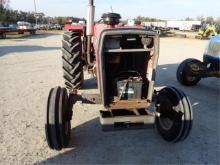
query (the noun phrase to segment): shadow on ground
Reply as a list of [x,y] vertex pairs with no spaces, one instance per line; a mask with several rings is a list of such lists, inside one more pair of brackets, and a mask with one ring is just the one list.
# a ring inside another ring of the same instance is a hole
[[[196,87],[183,87],[176,81],[175,74],[178,64],[169,64],[167,65],[160,65],[157,69],[157,81],[156,86],[162,86],[167,85],[174,86],[183,90],[190,98],[193,105],[194,117],[194,125],[191,134],[184,142],[176,143],[168,143],[161,138],[155,129],[143,130],[122,131],[118,132],[102,132],[98,117],[71,129],[71,139],[69,151],[61,153],[56,156],[41,162],[38,164],[156,164],[208,164],[206,163],[215,164],[219,164],[219,152],[218,148],[219,144],[219,114],[219,108],[219,103],[217,98],[219,98],[219,79],[213,78],[202,80]],[[87,86],[90,82],[90,86],[94,80],[87,80]],[[207,107],[207,102],[210,105]]]
[[28,45],[21,45],[19,46],[1,46],[0,49],[0,57],[11,53],[15,53],[28,52],[43,51],[49,51],[62,49],[59,47],[46,47],[42,46]]

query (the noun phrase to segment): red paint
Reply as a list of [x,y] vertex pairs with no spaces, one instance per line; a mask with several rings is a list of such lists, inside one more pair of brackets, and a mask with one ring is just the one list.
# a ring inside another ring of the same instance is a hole
[[83,25],[79,24],[65,24],[64,29],[68,31],[76,30],[83,31]]

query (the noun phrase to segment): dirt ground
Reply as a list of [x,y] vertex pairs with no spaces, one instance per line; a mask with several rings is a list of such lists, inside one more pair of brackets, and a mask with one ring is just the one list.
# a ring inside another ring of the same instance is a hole
[[[72,121],[71,140],[69,148],[59,152],[50,150],[46,143],[44,129],[47,96],[51,87],[63,85],[61,55],[61,34],[39,34],[35,36],[25,37],[13,39],[0,40],[0,148],[0,164],[66,164],[220,164],[220,141],[219,137],[220,113],[220,98],[219,79],[215,78],[204,79],[196,87],[183,87],[176,80],[175,75],[178,64],[183,60],[191,57],[201,59],[205,47],[208,41],[203,40],[170,38],[161,38],[160,55],[159,63],[157,71],[157,80],[156,85],[159,87],[169,85],[177,87],[183,90],[189,97],[193,106],[194,118],[194,123],[192,131],[190,135],[184,142],[178,143],[168,143],[161,138],[155,129],[114,132],[102,132],[98,117],[100,108],[100,105],[81,105],[79,102],[74,108],[74,116]],[[90,92],[95,85],[94,80],[86,80],[86,91]]]

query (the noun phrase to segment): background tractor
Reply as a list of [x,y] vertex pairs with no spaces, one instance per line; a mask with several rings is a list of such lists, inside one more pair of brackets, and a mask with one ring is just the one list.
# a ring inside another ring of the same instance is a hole
[[192,58],[184,60],[179,66],[177,70],[176,76],[178,81],[183,85],[188,86],[193,86],[197,84],[202,78],[211,77],[220,77],[220,33],[219,35],[212,37],[207,47],[203,56],[203,62],[200,61]]
[[212,24],[214,23],[209,24],[205,24],[205,22],[200,29],[199,28],[198,35],[195,37],[198,39],[206,39],[211,37],[217,35],[218,28],[217,30],[216,25]]
[[[60,150],[68,145],[70,137],[71,120],[75,102],[80,101],[93,104],[102,104],[102,108],[100,111],[100,121],[104,131],[127,129],[146,128],[151,127],[155,125],[159,133],[166,141],[177,142],[184,140],[189,134],[192,127],[192,120],[193,118],[191,105],[189,100],[183,92],[173,87],[166,87],[158,91],[154,89],[156,70],[159,54],[159,35],[156,31],[148,30],[141,26],[128,27],[119,22],[121,17],[118,13],[106,13],[102,15],[102,19],[96,23],[94,21],[94,4],[93,0],[89,0],[88,10],[87,25],[85,26],[79,24],[73,25],[63,35],[62,47],[63,57],[62,55],[64,76],[66,88],[56,87],[51,89],[48,98],[45,129],[48,144],[51,149]],[[82,72],[86,69],[90,73],[96,75],[99,93],[95,94],[78,95],[77,90],[83,87],[84,76]],[[151,103],[155,103],[153,107]]]

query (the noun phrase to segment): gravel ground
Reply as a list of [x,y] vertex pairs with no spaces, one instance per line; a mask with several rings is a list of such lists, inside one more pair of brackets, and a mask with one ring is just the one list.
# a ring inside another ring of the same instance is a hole
[[[191,57],[202,59],[202,54],[208,41],[189,39],[167,38],[161,38],[160,58],[157,73],[157,86],[172,85],[184,90],[191,100],[194,112],[194,124],[193,129],[189,137],[183,142],[174,144],[165,142],[154,129],[146,130],[139,130],[102,133],[98,117],[99,105],[85,105],[77,104],[74,108],[74,117],[72,121],[71,140],[70,147],[59,152],[53,151],[49,149],[46,143],[44,131],[44,122],[47,97],[50,88],[59,85],[63,85],[61,64],[61,34],[49,34],[39,34],[35,36],[12,39],[0,40],[0,144],[0,164],[66,164],[220,164],[219,119],[220,101],[219,94],[219,79],[215,78],[204,79],[196,87],[184,87],[178,84],[175,77],[176,68],[183,59]],[[91,80],[87,80],[87,87],[90,88],[94,86],[95,82]],[[91,92],[91,89],[87,89],[86,92]]]

